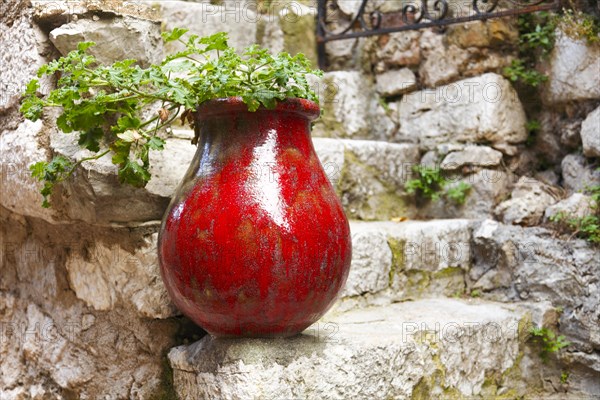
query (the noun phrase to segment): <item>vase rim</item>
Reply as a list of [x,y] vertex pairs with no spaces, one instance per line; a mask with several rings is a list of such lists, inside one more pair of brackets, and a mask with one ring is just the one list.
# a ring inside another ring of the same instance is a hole
[[[233,112],[249,112],[246,103],[244,103],[241,97],[227,97],[208,100],[201,104],[197,109],[196,118],[199,120],[205,120],[218,115],[229,114]],[[268,109],[261,105],[256,112],[288,112],[301,114],[310,121],[316,120],[320,115],[320,108],[318,104],[310,100],[301,98],[287,98],[284,100],[278,100],[275,109]]]

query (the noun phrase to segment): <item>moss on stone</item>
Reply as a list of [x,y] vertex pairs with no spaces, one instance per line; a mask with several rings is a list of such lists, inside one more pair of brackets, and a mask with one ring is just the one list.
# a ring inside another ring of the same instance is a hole
[[321,116],[315,125],[316,133],[323,137],[343,137],[347,136],[342,123],[336,119],[336,113],[334,107],[335,102],[334,102],[337,92],[329,92],[336,88],[334,81],[332,76],[325,75],[322,79],[322,84],[317,89],[321,99],[320,106],[322,111]]
[[[399,195],[393,185],[387,182],[378,179],[382,172],[373,167],[362,162],[358,158],[351,150],[346,149],[344,152],[344,165],[340,173],[340,178],[336,190],[341,198],[344,206],[347,212],[350,216],[365,220],[387,220],[394,216],[406,214],[408,208],[403,197]],[[373,180],[378,181],[383,190],[378,193],[369,193],[371,190],[362,191],[357,182],[372,182]]]
[[312,63],[315,68],[318,64],[316,49],[316,20],[312,14],[304,15],[298,15],[293,13],[294,8],[287,8],[287,13],[280,13],[279,19],[281,28],[284,34],[284,49],[293,55],[299,53],[303,53]]
[[387,241],[392,254],[392,262],[389,275],[389,284],[390,288],[393,284],[393,281],[396,274],[404,270],[405,264],[405,249],[406,241],[400,239],[389,237]]
[[170,400],[177,399],[178,397],[174,388],[173,371],[169,362],[166,353],[162,358],[162,366],[161,383],[159,387],[149,398],[149,400]]
[[432,274],[432,278],[434,279],[438,279],[449,278],[459,276],[463,277],[463,272],[462,268],[458,267],[449,267],[436,271]]
[[406,271],[407,281],[407,293],[411,294],[414,297],[420,297],[427,288],[429,287],[431,279],[430,273],[426,271],[414,270]]

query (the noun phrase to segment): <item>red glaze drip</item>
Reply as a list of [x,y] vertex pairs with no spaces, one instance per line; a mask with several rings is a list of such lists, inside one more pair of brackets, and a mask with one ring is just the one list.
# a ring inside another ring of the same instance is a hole
[[315,153],[310,136],[310,122],[319,115],[318,105],[307,100],[291,99],[280,103],[275,110],[260,109],[252,114],[237,97],[212,101],[201,106],[198,116],[199,141],[197,153],[163,220],[159,242],[159,256],[163,280],[172,299],[182,312],[214,336],[247,336],[254,337],[289,336],[299,333],[320,318],[332,305],[347,280],[351,257],[351,242],[349,226],[341,205]]

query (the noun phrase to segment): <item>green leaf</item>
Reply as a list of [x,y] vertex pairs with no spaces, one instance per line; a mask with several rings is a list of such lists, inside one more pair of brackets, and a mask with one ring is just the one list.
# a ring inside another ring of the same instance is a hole
[[83,52],[84,52],[89,48],[96,45],[96,43],[92,41],[87,41],[89,42],[82,42],[78,43],[77,48],[78,51]]
[[81,132],[79,138],[78,143],[80,146],[93,152],[98,152],[100,149],[100,141],[103,137],[103,130],[100,128],[96,128],[83,132]]
[[39,161],[29,166],[29,168],[31,172],[31,176],[39,180],[43,180],[45,175],[45,169],[48,163],[44,161]]
[[181,38],[185,33],[189,31],[189,29],[179,28],[175,27],[171,32],[164,32],[161,34],[164,41],[166,42],[170,42],[175,41]]
[[147,143],[148,147],[152,150],[163,150],[166,142],[162,139],[156,136],[154,136],[149,139]]
[[[211,99],[235,96],[241,97],[250,111],[256,111],[259,107],[274,108],[280,100],[290,97],[299,97],[318,102],[318,98],[305,79],[308,74],[321,75],[321,71],[312,70],[308,59],[300,54],[293,57],[286,53],[275,55],[257,46],[250,46],[239,52],[227,45],[227,33],[222,32],[202,38],[192,34],[187,37],[184,50],[167,56],[162,63],[143,68],[133,59],[118,61],[110,65],[101,65],[93,55],[85,53],[94,42],[80,42],[77,49],[39,68],[38,76],[54,76],[57,88],[40,95],[38,79],[31,80],[27,86],[20,109],[25,117],[34,121],[40,118],[46,107],[60,108],[60,114],[55,123],[65,133],[78,132],[78,143],[81,147],[100,154],[101,143],[107,143],[112,153],[112,162],[119,166],[120,181],[142,187],[149,178],[149,151],[163,150],[166,142],[156,134],[178,114],[185,110],[193,112],[201,104]],[[43,192],[47,194],[51,193],[53,184],[69,176],[73,166],[63,165],[59,160],[35,165],[31,173],[44,182]],[[178,40],[187,33],[188,29],[176,28],[162,35],[166,42]],[[429,183],[424,178],[424,185],[419,190],[428,195],[435,196],[428,188]],[[161,112],[157,115],[147,111],[160,104]]]
[[130,129],[137,129],[140,127],[141,123],[140,119],[136,117],[131,117],[126,115],[118,119],[117,124],[118,127],[120,131],[124,131]]
[[201,38],[199,42],[203,44],[207,45],[205,51],[209,51],[214,50],[223,51],[229,48],[227,43],[228,39],[228,34],[224,32],[220,32],[207,37]]
[[74,167],[70,160],[62,156],[56,156],[49,162],[42,161],[32,164],[29,168],[33,177],[40,181],[44,181],[44,185],[40,192],[43,197],[42,207],[46,208],[51,207],[48,198],[52,193],[55,183],[62,181],[64,178]]
[[119,178],[121,182],[127,183],[135,187],[144,187],[149,180],[151,176],[148,170],[146,169],[136,161],[127,160],[124,164],[122,168],[119,169],[118,174]]
[[33,79],[27,84],[26,88],[25,95],[35,96],[37,93],[38,88],[39,90],[39,82],[37,79]]

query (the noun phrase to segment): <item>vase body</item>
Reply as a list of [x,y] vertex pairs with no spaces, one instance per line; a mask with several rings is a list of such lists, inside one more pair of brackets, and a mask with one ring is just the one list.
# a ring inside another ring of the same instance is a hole
[[351,257],[351,242],[349,225],[341,205],[315,153],[310,136],[310,124],[319,114],[318,105],[307,100],[291,99],[279,103],[276,109],[250,112],[238,97],[211,101],[200,106],[197,119],[198,150],[164,217],[159,238],[159,258],[163,280],[173,301],[182,312],[212,335],[256,337],[290,336],[300,332],[320,318],[332,305],[347,280]]

